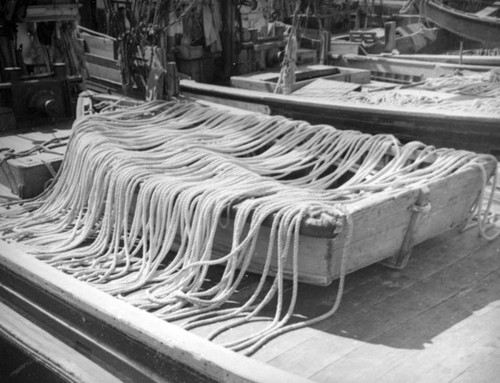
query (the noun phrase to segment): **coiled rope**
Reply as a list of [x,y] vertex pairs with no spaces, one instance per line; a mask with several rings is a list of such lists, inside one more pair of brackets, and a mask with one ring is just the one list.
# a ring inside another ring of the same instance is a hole
[[434,94],[431,92],[424,93],[414,92],[409,93],[398,89],[385,91],[371,92],[351,92],[341,98],[345,101],[362,103],[376,105],[391,105],[415,107],[427,107],[435,109],[453,111],[459,111],[471,113],[482,112],[496,115],[500,115],[500,72],[493,70],[488,72],[479,74],[473,74],[466,76],[455,74],[455,75],[426,79],[423,84],[413,87],[416,89],[448,93],[472,97],[467,99],[457,99],[453,98],[445,99],[438,93]]
[[[224,346],[250,354],[278,334],[325,319],[334,313],[340,304],[348,259],[350,240],[355,226],[349,211],[352,203],[377,194],[396,194],[409,188],[417,188],[467,168],[480,168],[484,187],[471,214],[477,217],[482,233],[488,230],[485,218],[492,203],[482,206],[483,191],[488,179],[485,168],[493,157],[449,149],[437,149],[415,141],[403,146],[391,135],[372,136],[353,131],[340,131],[325,125],[312,126],[304,122],[254,114],[242,115],[212,110],[193,103],[155,101],[128,107],[113,99],[104,112],[83,116],[75,122],[63,163],[54,183],[38,198],[25,202],[3,214],[0,224],[0,237],[21,246],[29,253],[69,274],[169,321],[177,321],[187,329],[215,323],[220,325],[208,337],[213,340],[235,326],[261,319],[262,310],[271,302],[276,306],[274,317],[260,330]],[[321,217],[336,223],[343,229],[345,241],[341,262],[339,287],[333,308],[320,317],[289,325],[297,299],[300,228],[306,217]],[[229,303],[248,270],[265,221],[270,231],[266,259],[258,285],[248,299],[236,308]],[[223,256],[213,256],[218,227],[228,224],[228,211],[234,216],[231,246]],[[292,266],[293,284],[291,301],[286,305],[284,297],[284,271],[287,264]],[[207,275],[216,265],[221,271],[221,278],[207,285]],[[266,287],[272,264],[277,266],[270,286]]]

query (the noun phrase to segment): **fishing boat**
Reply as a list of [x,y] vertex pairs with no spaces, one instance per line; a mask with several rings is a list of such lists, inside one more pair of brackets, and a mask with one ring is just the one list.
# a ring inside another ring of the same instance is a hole
[[[403,60],[393,60],[386,58],[349,55],[338,59],[344,62],[342,66],[311,66],[307,68],[298,68],[292,95],[276,94],[274,91],[279,74],[278,70],[231,77],[231,87],[196,82],[188,80],[181,80],[180,86],[183,93],[189,96],[230,105],[239,105],[245,108],[274,115],[282,115],[316,124],[326,123],[341,129],[353,129],[372,134],[385,133],[393,134],[405,142],[417,140],[436,146],[471,150],[483,153],[499,154],[500,145],[499,116],[493,113],[461,110],[443,107],[438,108],[389,104],[372,104],[352,102],[346,95],[361,95],[364,91],[369,95],[380,95],[389,90],[395,91],[401,88],[398,92],[409,97],[434,96],[442,96],[444,100],[477,100],[475,96],[452,95],[448,93],[437,92],[423,93],[417,86],[428,78],[452,74],[459,68],[472,73],[494,67],[452,64],[439,64],[424,62],[417,63]],[[321,77],[321,83],[313,83],[315,75]]]
[[[341,334],[328,330],[336,322],[331,318],[319,325],[300,329],[278,337],[250,358],[202,338],[211,328],[210,324],[189,331],[183,330],[175,320],[170,323],[101,290],[95,285],[85,283],[45,263],[14,243],[0,241],[0,266],[2,303],[0,333],[36,356],[51,368],[69,377],[84,379],[130,379],[146,381],[233,381],[237,382],[314,381],[324,381],[346,374],[356,375],[359,371],[339,370],[344,355],[354,352],[362,353],[373,348],[355,339],[343,342]],[[463,225],[472,207],[478,205],[479,192],[496,169],[494,157],[471,155],[480,160],[478,166],[471,164],[434,181],[389,195],[375,194],[354,203],[348,208],[352,220],[352,237],[347,226],[325,212],[307,217],[301,222],[300,257],[298,265],[304,284],[305,295],[300,302],[309,306],[307,314],[299,304],[299,314],[311,317],[338,305],[342,291],[323,287],[308,287],[309,283],[325,285],[344,277],[345,272],[353,273],[351,281],[359,280],[359,288],[371,281],[362,294],[372,291],[380,274],[379,266],[366,267],[382,259],[400,270],[408,261],[412,247],[425,240]],[[223,217],[214,246],[214,254],[227,252],[234,236],[232,218],[238,209],[237,203],[227,217]],[[411,283],[400,285],[380,302],[394,294],[406,294],[414,284],[425,283],[425,279],[415,269],[389,274],[395,284],[412,275]],[[258,274],[248,273],[234,299],[243,300],[260,284]],[[223,340],[230,341],[255,330],[259,322],[233,328]],[[262,253],[269,236],[266,231],[255,249],[255,268],[249,270],[262,271]],[[478,248],[482,246],[475,233],[461,240]],[[306,368],[297,366],[293,355],[304,363],[309,363],[308,353],[317,361]],[[205,106],[195,106],[186,116],[184,123],[189,125],[189,115],[196,119],[195,113]],[[395,315],[388,323],[406,323],[409,317]],[[34,334],[52,347],[40,348],[32,339]],[[137,114],[132,111],[135,103],[125,103],[127,111],[137,121]],[[84,355],[81,366],[65,360]],[[431,166],[434,155],[420,164],[421,169]],[[351,323],[353,310],[340,315]],[[352,173],[363,167],[361,162],[352,163]],[[467,249],[460,249],[458,256],[467,261]],[[283,274],[291,277],[293,266],[288,265]],[[389,156],[381,163],[386,164],[397,153],[389,151]],[[296,282],[285,282],[286,290],[291,291]],[[289,124],[289,120],[273,118],[274,122]],[[442,268],[457,254],[451,252]],[[428,309],[429,301],[424,301],[419,309]],[[318,350],[323,348],[330,350],[320,357]],[[254,113],[238,112],[246,119]],[[486,312],[489,316],[494,315],[497,307]],[[473,274],[477,279],[484,275],[484,271]],[[96,97],[100,103],[110,96]],[[388,371],[381,368],[377,373],[383,375]],[[356,294],[350,287],[345,294]],[[361,311],[357,315],[363,316],[372,314]],[[80,102],[81,107],[88,108],[88,103]],[[458,239],[458,230],[450,238]],[[272,118],[260,115],[261,121]],[[220,109],[220,115],[231,113]],[[403,361],[399,368],[405,371]],[[342,258],[346,262],[342,271]]]
[[461,63],[459,58],[455,55],[425,55],[413,54],[409,55],[399,54],[362,55],[356,54],[343,54],[341,55],[330,53],[330,65],[369,71],[373,80],[383,80],[405,84],[409,84],[430,78],[450,76],[456,73],[470,74],[494,71],[498,65],[498,60],[493,56],[472,56],[468,57],[464,55]]
[[[465,51],[461,54],[457,53],[441,54],[382,54],[378,57],[384,57],[390,59],[402,60],[425,61],[436,63],[443,63],[460,64],[480,66],[496,67],[500,66],[500,58],[495,49],[490,56],[487,50],[485,54],[477,54],[474,49],[469,51]],[[477,51],[482,52],[479,48]]]
[[465,12],[449,6],[438,0],[425,0],[418,6],[423,16],[437,25],[463,38],[483,43],[493,47],[499,46],[500,24],[500,20],[498,17],[499,3],[496,2],[474,13]]

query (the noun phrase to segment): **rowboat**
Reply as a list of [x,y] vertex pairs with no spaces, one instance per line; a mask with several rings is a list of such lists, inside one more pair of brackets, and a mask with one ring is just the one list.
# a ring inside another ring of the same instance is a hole
[[458,54],[405,54],[382,54],[377,57],[384,57],[390,59],[402,60],[425,61],[436,63],[442,63],[461,64],[479,66],[497,67],[500,66],[500,56],[496,55],[488,55],[487,53],[482,55],[475,52],[475,49],[470,51],[464,51],[462,55]]
[[[424,62],[416,64],[408,61],[358,56],[349,56],[342,66],[311,66],[314,73],[319,67],[328,72],[322,77],[333,82],[323,82],[323,87],[313,96],[300,92],[287,96],[273,93],[278,76],[278,72],[264,72],[232,77],[232,87],[199,83],[188,80],[181,80],[180,87],[184,95],[227,105],[237,106],[273,115],[283,115],[290,118],[307,121],[313,124],[329,124],[341,129],[353,129],[372,134],[384,133],[393,134],[404,142],[418,140],[430,145],[470,150],[482,153],[498,154],[500,149],[500,133],[499,128],[500,118],[497,114],[480,113],[461,110],[453,110],[389,105],[375,105],[356,103],[340,99],[343,94],[363,86],[367,87],[369,93],[374,95],[384,89],[397,88],[399,84],[377,83],[378,88],[369,88],[372,83],[370,79],[398,81],[403,88],[402,93],[418,96],[421,92],[410,85],[420,82],[429,77],[436,77],[454,72],[457,67],[467,70],[475,71],[484,70],[492,67],[461,66],[457,64],[437,64]],[[294,86],[297,90],[315,80],[306,77],[303,81],[297,80]],[[336,68],[338,73],[332,75],[330,71]],[[446,99],[451,95],[440,94]],[[355,87],[346,88],[349,84]],[[476,98],[470,97],[471,102]]]
[[463,55],[462,60],[456,55],[389,54],[368,55],[348,54],[337,55],[332,52],[330,55],[330,65],[363,70],[368,70],[371,74],[371,78],[375,80],[379,79],[396,80],[400,77],[408,83],[412,80],[416,82],[429,78],[448,76],[458,72],[465,74],[482,73],[495,70],[499,63],[498,59],[493,56],[469,56]]
[[497,15],[499,9],[498,2],[486,7],[475,13],[464,12],[444,4],[440,1],[436,0],[425,0],[419,5],[417,5],[420,9],[423,16],[437,25],[447,30],[464,38],[480,42],[492,46],[499,46],[500,26],[500,20]]

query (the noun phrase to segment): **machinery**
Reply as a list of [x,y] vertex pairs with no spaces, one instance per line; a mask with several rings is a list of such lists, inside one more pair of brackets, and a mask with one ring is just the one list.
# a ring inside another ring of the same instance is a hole
[[58,0],[42,0],[36,1],[10,0],[2,3],[0,7],[0,131],[23,128],[30,128],[73,118],[77,96],[82,87],[82,71],[84,64],[79,51],[83,51],[83,47],[79,48],[75,32],[76,28],[75,23],[78,17],[78,5],[75,0],[66,0],[65,4]]

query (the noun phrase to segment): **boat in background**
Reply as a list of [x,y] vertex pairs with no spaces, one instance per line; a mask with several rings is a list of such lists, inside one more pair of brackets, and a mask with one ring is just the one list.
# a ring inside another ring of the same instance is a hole
[[500,8],[500,2],[498,1],[474,13],[465,12],[449,6],[438,0],[425,0],[419,4],[415,4],[420,10],[421,14],[427,19],[440,27],[466,39],[477,41],[492,46],[500,46],[500,20],[498,16]]
[[[412,77],[415,81],[419,81],[429,78],[452,75],[458,72],[465,74],[479,73],[494,70],[497,65],[490,65],[493,63],[500,63],[498,58],[493,58],[489,60],[485,60],[475,61],[469,64],[467,60],[462,64],[454,61],[444,62],[436,60],[432,60],[432,55],[403,55],[393,54],[371,55],[364,55],[350,54],[338,55],[331,53],[329,56],[329,64],[335,66],[347,67],[355,69],[368,70],[371,74],[372,80],[377,80],[399,82],[398,78],[407,79],[407,83]],[[412,56],[429,57],[429,60],[423,60],[413,59]],[[440,55],[439,57],[444,57],[444,55]]]
[[[500,156],[500,115],[430,107],[414,106],[364,104],[347,100],[345,94],[360,95],[360,89],[367,94],[374,95],[389,90],[400,91],[404,97],[434,97],[439,96],[446,100],[465,100],[468,96],[439,92],[424,91],[416,87],[427,78],[454,74],[456,70],[469,71],[491,70],[493,67],[463,66],[452,64],[419,63],[412,65],[404,61],[365,57],[349,61],[349,67],[339,66],[310,66],[306,68],[298,68],[298,76],[291,95],[276,94],[274,91],[279,74],[278,70],[231,77],[232,87],[199,83],[189,80],[181,80],[180,87],[183,94],[188,96],[274,115],[283,115],[290,118],[307,121],[313,124],[328,124],[340,129],[352,129],[373,134],[385,133],[394,135],[404,142],[417,140],[435,146],[468,150]],[[472,103],[476,98],[469,95],[469,99]],[[325,72],[321,74],[321,67]],[[307,76],[308,70],[311,76]]]

